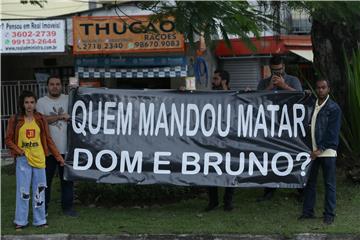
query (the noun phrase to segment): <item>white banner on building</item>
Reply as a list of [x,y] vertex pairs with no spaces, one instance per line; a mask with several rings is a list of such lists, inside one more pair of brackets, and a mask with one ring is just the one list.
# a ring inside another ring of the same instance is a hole
[[65,52],[65,20],[12,20],[10,21],[1,21],[1,36],[0,49],[1,53],[22,53],[45,52]]

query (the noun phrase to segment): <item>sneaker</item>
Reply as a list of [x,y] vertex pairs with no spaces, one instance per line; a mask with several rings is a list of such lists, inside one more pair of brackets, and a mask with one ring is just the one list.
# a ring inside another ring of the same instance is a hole
[[19,231],[21,231],[29,225],[18,225],[16,224],[15,226],[15,230],[18,232]]
[[70,210],[64,210],[63,213],[65,216],[73,217],[77,218],[75,217],[78,217],[78,213],[74,210],[72,209],[68,209]]
[[209,204],[205,209],[204,211],[207,212],[214,210],[217,206],[218,208],[218,203],[209,203]]
[[301,215],[296,219],[300,220],[313,219],[316,217],[313,215],[309,215],[303,214]]
[[39,228],[47,228],[50,226],[46,223],[44,224],[42,224],[35,227]]
[[323,223],[327,225],[331,225],[334,221],[334,217],[329,216],[325,216],[323,220]]

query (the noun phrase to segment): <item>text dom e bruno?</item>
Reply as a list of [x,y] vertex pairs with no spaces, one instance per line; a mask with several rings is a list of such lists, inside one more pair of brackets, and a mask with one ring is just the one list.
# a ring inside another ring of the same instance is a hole
[[[212,171],[220,175],[224,173],[236,176],[243,174],[253,175],[254,171],[258,171],[264,176],[268,175],[268,170],[272,170],[273,173],[278,176],[286,176],[292,173],[294,165],[294,161],[304,161],[301,165],[301,175],[305,176],[305,169],[311,160],[309,153],[303,152],[298,153],[294,160],[289,153],[283,152],[279,152],[269,158],[268,153],[264,152],[260,161],[256,155],[251,151],[246,157],[244,152],[241,152],[236,160],[233,160],[231,155],[228,151],[225,155],[215,152],[207,152],[202,156],[203,162],[200,159],[200,154],[195,152],[182,152],[181,174],[186,175],[193,175],[201,173],[207,175]],[[73,170],[89,170],[95,162],[96,169],[105,172],[118,171],[121,173],[127,172],[131,173],[134,172],[141,173],[143,164],[143,151],[136,151],[133,155],[132,160],[129,151],[121,151],[120,158],[113,150],[102,150],[94,156],[89,150],[82,148],[74,148],[74,155]],[[156,174],[171,174],[169,157],[173,154],[170,152],[154,152],[153,165],[153,172]],[[106,156],[107,162],[106,166],[103,166],[104,155]],[[278,165],[278,161],[286,162],[280,168]],[[248,160],[248,164],[244,163]]]

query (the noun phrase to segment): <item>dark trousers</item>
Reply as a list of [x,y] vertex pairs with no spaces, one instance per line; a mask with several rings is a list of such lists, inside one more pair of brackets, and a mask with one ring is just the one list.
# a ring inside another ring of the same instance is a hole
[[61,202],[62,208],[63,210],[67,210],[72,209],[73,205],[73,182],[71,181],[66,181],[63,179],[64,167],[59,165],[54,156],[50,155],[51,156],[46,157],[46,169],[47,187],[45,191],[45,204],[46,212],[51,199],[51,187],[52,181],[56,171],[57,166],[58,168],[58,174],[60,179],[61,193]]
[[[209,187],[208,189],[209,201],[209,205],[217,205],[218,203],[218,187]],[[224,199],[223,197],[224,205],[229,206],[227,205],[232,205],[232,201],[235,189],[236,188],[225,188]]]
[[322,157],[314,160],[312,163],[310,174],[307,184],[304,191],[305,193],[303,207],[303,214],[309,216],[314,216],[314,210],[316,199],[316,189],[317,177],[320,166],[322,168],[325,188],[325,209],[323,213],[324,217],[335,217],[336,199],[336,157]]

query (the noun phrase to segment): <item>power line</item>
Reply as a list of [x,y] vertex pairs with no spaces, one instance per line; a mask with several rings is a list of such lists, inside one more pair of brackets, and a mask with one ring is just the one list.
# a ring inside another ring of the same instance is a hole
[[100,3],[98,1],[94,0],[94,1],[80,0],[71,0],[72,2],[81,3]]
[[45,17],[47,16],[42,16],[36,15],[38,16],[32,15],[28,15],[18,14],[4,13],[0,13],[3,15],[1,16],[3,19],[7,16],[22,17],[26,17],[30,18],[34,17],[36,18],[41,17]]
[[[56,14],[54,15],[49,16],[33,15],[19,14],[11,12],[1,12],[1,18],[4,18],[6,14],[8,16],[27,17],[31,18],[32,17],[38,17],[36,18],[43,17],[50,17],[57,16]],[[82,7],[83,6],[72,6],[72,8],[77,7],[76,9],[75,9],[71,12],[68,14],[72,13],[76,13],[78,9]],[[50,11],[51,10],[56,9],[54,10],[59,9],[64,9],[64,7],[60,8],[58,8],[46,9]],[[60,15],[64,15],[64,13],[60,13],[62,14],[57,14]],[[38,10],[41,11],[41,10],[42,9]],[[69,6],[68,8],[70,8]],[[32,12],[34,12],[33,10]]]
[[[113,0],[106,1],[102,1],[92,0],[94,1],[88,0],[90,1],[86,0],[70,0],[73,2],[89,3],[104,4],[108,3],[109,4],[113,4],[117,1]],[[123,2],[131,2],[129,1],[120,1]]]
[[[25,10],[25,12],[32,12],[47,11],[62,9],[67,9],[74,8],[79,9],[79,8],[84,6],[85,5],[82,5],[78,6],[69,6],[57,7],[49,8],[33,9]],[[12,11],[8,11],[11,12],[15,12],[16,10]],[[4,13],[2,10],[1,13]]]
[[[67,6],[69,7],[53,8],[45,9],[33,10],[29,10],[23,11],[23,13],[27,13],[30,12],[34,13],[37,12],[40,14],[42,10],[43,11],[45,12],[49,11],[61,9],[66,9],[70,12],[69,13],[76,12],[83,6]],[[4,18],[4,15],[24,17],[45,17],[41,15],[32,15],[31,14],[20,14],[14,11],[3,12],[2,10],[1,14],[2,16],[0,17]],[[68,13],[62,13],[58,14],[57,14],[56,13],[50,16],[63,15]],[[85,10],[87,10],[86,8]]]

